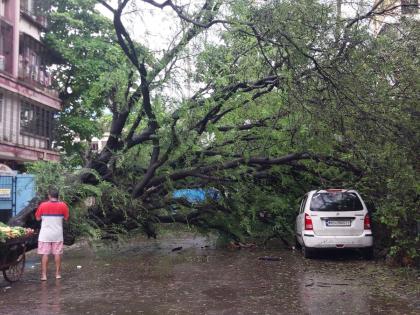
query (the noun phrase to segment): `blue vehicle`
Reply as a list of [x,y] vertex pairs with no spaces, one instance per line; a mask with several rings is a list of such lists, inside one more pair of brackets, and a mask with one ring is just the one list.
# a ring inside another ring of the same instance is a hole
[[7,166],[0,164],[0,222],[6,223],[12,217],[17,215],[21,210],[25,208],[36,195],[35,176],[28,174],[19,174],[15,171],[11,170]]

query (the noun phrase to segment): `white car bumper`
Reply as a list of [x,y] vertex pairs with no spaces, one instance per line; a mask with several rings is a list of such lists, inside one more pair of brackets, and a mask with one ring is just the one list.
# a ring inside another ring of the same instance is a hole
[[313,231],[304,231],[303,235],[302,235],[305,246],[311,248],[362,248],[369,247],[373,246],[373,239],[372,232],[367,230],[362,235],[356,236],[322,236],[314,235]]

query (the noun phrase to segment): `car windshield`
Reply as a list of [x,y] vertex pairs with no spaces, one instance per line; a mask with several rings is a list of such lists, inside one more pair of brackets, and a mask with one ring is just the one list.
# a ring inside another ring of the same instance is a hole
[[315,193],[312,198],[310,206],[310,211],[358,211],[363,210],[363,207],[359,197],[355,193],[345,192],[334,192],[332,193],[328,192],[326,193]]

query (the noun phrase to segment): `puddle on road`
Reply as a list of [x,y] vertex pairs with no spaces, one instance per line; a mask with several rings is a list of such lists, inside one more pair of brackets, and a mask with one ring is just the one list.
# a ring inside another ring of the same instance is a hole
[[[8,284],[0,280],[0,314],[8,315],[99,314],[218,314],[381,314],[416,314],[420,313],[419,292],[414,290],[417,279],[404,281],[381,263],[363,261],[353,256],[328,259],[305,260],[299,253],[286,250],[265,250],[261,249],[232,251],[215,249],[205,237],[190,237],[186,238],[132,241],[123,245],[108,247],[98,247],[80,246],[67,249],[63,265],[63,279],[57,280],[51,278],[42,284],[38,279],[39,271],[38,258],[33,254],[29,255],[28,267],[22,280],[7,289]],[[274,256],[281,259],[277,261],[258,260],[263,256]],[[171,251],[177,247],[183,247],[177,251]]]

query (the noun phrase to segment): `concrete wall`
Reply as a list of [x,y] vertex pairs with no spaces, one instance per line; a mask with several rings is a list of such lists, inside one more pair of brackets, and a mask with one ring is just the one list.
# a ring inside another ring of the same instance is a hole
[[40,32],[38,28],[32,23],[29,22],[23,18],[21,18],[19,28],[20,28],[20,32],[23,32],[31,36],[39,41],[40,41]]

